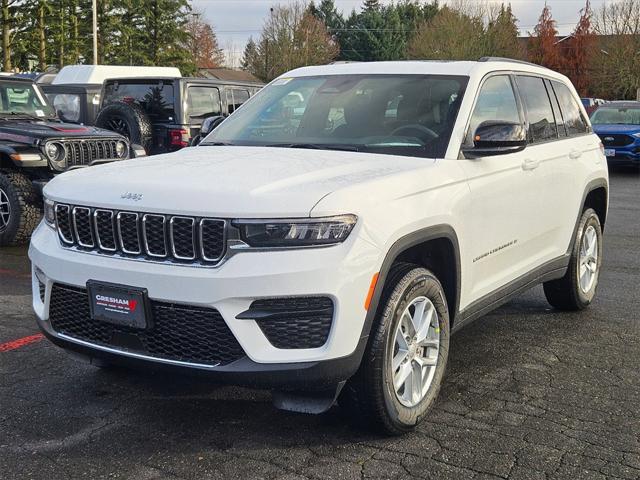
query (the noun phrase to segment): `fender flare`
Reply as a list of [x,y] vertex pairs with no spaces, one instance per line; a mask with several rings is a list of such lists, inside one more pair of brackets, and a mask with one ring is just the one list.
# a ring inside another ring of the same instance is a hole
[[378,278],[365,319],[361,336],[361,341],[367,341],[379,307],[380,302],[388,274],[393,264],[400,254],[412,247],[425,242],[440,239],[445,239],[451,242],[454,251],[456,275],[456,289],[454,305],[449,305],[449,310],[452,320],[459,313],[459,307],[461,284],[461,272],[460,251],[458,239],[456,232],[450,225],[446,224],[437,225],[418,230],[396,240],[387,253],[378,273]]

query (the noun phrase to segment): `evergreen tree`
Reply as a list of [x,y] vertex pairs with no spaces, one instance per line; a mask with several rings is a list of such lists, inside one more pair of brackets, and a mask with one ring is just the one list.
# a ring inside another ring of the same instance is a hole
[[558,32],[556,28],[556,23],[552,16],[550,9],[546,3],[539,18],[538,24],[535,26],[533,34],[530,34],[528,53],[530,61],[547,67],[556,70],[560,69],[562,63],[557,41]]
[[565,72],[581,95],[587,96],[590,92],[590,82],[591,84],[590,72],[594,55],[594,50],[596,39],[592,24],[592,12],[589,0],[586,0],[585,6],[581,11],[580,18],[568,41],[568,48],[564,66]]
[[489,21],[486,30],[486,44],[487,42],[486,55],[518,59],[523,56],[518,39],[519,33],[517,25],[517,20],[513,14],[511,5],[506,6],[502,4],[498,13],[494,18]]

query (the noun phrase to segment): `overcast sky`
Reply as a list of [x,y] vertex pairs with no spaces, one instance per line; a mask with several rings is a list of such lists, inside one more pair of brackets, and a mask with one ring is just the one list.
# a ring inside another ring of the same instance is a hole
[[[263,23],[269,12],[270,7],[276,4],[286,4],[294,0],[192,0],[193,9],[203,11],[208,22],[212,24],[218,36],[221,46],[225,49],[231,51],[231,56],[236,58],[240,56],[249,36],[259,37]],[[580,9],[584,7],[585,0],[546,0],[557,23],[559,32],[563,34],[570,32],[577,22]],[[544,0],[504,0],[504,3],[511,3],[514,13],[518,20],[521,34],[526,35],[527,31],[532,30],[537,21],[544,4]],[[363,2],[362,0],[334,0],[338,8],[348,15],[353,9],[359,9]],[[600,7],[605,0],[591,0],[591,5],[594,10]],[[391,0],[382,0],[382,3],[391,3]],[[500,4],[502,0],[492,1],[490,2]],[[474,2],[481,2],[484,0],[466,0]],[[445,0],[439,3],[447,3]]]

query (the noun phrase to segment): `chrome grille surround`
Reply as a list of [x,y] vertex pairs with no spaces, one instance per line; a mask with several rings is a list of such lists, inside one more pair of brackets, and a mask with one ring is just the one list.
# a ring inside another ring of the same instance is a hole
[[[62,247],[84,252],[152,262],[169,263],[200,266],[215,266],[226,256],[228,240],[227,235],[229,221],[222,219],[138,212],[62,204],[55,204],[56,226]],[[201,232],[205,229],[209,229],[205,235]],[[213,258],[212,252],[220,253]]]

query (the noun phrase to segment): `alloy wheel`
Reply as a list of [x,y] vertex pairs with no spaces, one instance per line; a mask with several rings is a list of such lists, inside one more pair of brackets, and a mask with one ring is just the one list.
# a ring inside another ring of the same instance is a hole
[[413,407],[419,404],[426,395],[433,380],[437,366],[440,343],[440,334],[438,314],[434,305],[427,297],[421,296],[414,299],[405,309],[402,314],[395,331],[393,353],[389,362],[392,375],[394,392],[399,402],[406,407]]
[[11,207],[8,196],[5,191],[0,188],[0,232],[4,231],[8,226],[10,220],[11,212]]
[[579,253],[578,272],[578,282],[583,294],[590,291],[597,278],[598,260],[598,236],[594,226],[589,225],[583,235]]

